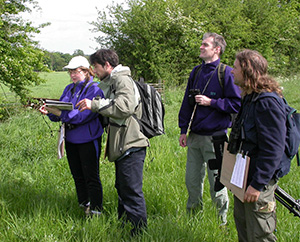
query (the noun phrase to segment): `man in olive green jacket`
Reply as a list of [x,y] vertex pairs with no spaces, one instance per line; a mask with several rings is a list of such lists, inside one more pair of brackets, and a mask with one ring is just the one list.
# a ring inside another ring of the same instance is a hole
[[107,128],[108,137],[106,149],[109,161],[115,161],[116,175],[116,181],[115,186],[117,190],[119,198],[118,203],[118,213],[119,219],[123,218],[133,224],[132,234],[135,234],[147,226],[147,218],[145,200],[142,190],[143,170],[143,166],[146,153],[146,147],[149,146],[149,141],[140,130],[139,124],[133,116],[141,117],[142,113],[142,108],[139,100],[140,98],[138,90],[131,77],[131,72],[128,67],[120,65],[118,56],[114,51],[106,49],[101,49],[90,56],[91,63],[94,67],[94,71],[101,81],[99,86],[103,90],[105,98],[96,97],[92,100],[86,99],[80,101],[77,105],[80,111],[88,109],[99,113],[103,116],[109,118],[109,124]]

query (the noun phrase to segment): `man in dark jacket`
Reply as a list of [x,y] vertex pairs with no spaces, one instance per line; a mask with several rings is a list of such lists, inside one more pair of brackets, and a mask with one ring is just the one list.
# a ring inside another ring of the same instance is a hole
[[235,153],[239,151],[236,147],[248,154],[250,160],[246,191],[244,197],[244,202],[240,201],[237,197],[234,197],[234,215],[239,241],[277,241],[276,237],[273,233],[276,227],[275,201],[274,192],[276,188],[276,176],[285,147],[286,128],[285,124],[286,120],[284,100],[282,98],[282,92],[277,82],[267,75],[267,61],[258,52],[250,50],[245,50],[237,54],[233,71],[235,83],[241,87],[242,91],[242,105],[235,123],[232,129],[228,146],[231,153]]
[[[233,77],[231,73],[232,68],[226,66],[224,77],[220,84],[218,72],[220,61],[220,57],[225,50],[226,43],[223,37],[215,33],[206,33],[203,38],[202,44],[200,48],[200,57],[203,61],[200,69],[197,65],[191,72],[186,89],[179,115],[179,126],[181,129],[181,135],[179,139],[180,146],[184,147],[188,146],[186,170],[186,184],[189,196],[187,203],[187,210],[190,211],[202,206],[202,201],[205,172],[208,160],[216,158],[212,141],[212,137],[215,133],[226,135],[227,129],[231,124],[231,113],[237,113],[240,106],[240,90],[234,83]],[[216,192],[214,189],[215,181],[218,171],[207,169],[210,186],[210,194],[217,207],[222,224],[227,224],[228,198],[226,187]],[[190,131],[188,139],[187,134],[190,125]],[[199,92],[193,96],[192,92]]]

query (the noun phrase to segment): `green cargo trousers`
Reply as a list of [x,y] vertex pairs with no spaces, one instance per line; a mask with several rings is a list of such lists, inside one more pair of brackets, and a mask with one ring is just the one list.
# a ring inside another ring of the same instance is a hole
[[217,174],[217,170],[211,170],[208,168],[207,161],[215,158],[214,148],[212,142],[212,136],[203,136],[195,134],[191,132],[188,137],[187,140],[188,151],[187,152],[186,175],[185,179],[188,192],[187,210],[191,211],[198,208],[202,209],[203,201],[203,192],[205,176],[207,170],[210,187],[210,193],[212,201],[214,202],[218,211],[222,224],[227,224],[227,216],[229,201],[226,186],[221,190],[217,192],[214,191],[215,175]]
[[238,198],[234,196],[234,217],[239,239],[240,242],[257,242],[276,241],[277,239],[273,232],[275,231],[276,225],[276,211],[275,213],[276,204],[274,194],[276,188],[276,184],[275,180],[271,180],[268,185],[267,184],[262,192],[261,192],[257,202],[251,203],[242,203]]

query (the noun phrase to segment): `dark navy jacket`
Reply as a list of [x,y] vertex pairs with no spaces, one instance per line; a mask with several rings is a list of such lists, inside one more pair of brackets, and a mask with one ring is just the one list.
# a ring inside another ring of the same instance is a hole
[[230,113],[237,113],[240,107],[240,88],[234,84],[233,76],[231,73],[232,67],[227,66],[225,70],[224,91],[219,82],[218,75],[218,71],[214,71],[220,63],[220,58],[216,61],[208,64],[202,63],[202,67],[194,81],[194,85],[192,85],[192,80],[195,74],[196,66],[192,71],[189,78],[179,114],[179,126],[181,129],[181,134],[187,133],[188,125],[195,105],[190,105],[188,101],[189,89],[200,89],[202,92],[208,80],[212,77],[204,93],[202,94],[212,99],[211,106],[197,106],[194,118],[191,127],[191,132],[201,135],[211,135],[217,131],[225,131],[231,124],[231,118]]
[[286,125],[285,105],[283,99],[269,96],[264,96],[264,93],[260,94],[258,99],[258,94],[254,93],[254,94],[247,95],[243,98],[241,112],[238,116],[237,123],[241,121],[245,132],[245,139],[242,146],[242,151],[248,151],[248,155],[250,158],[250,164],[248,176],[248,184],[260,191],[267,185],[272,178],[275,178],[275,173],[278,168],[285,149]]
[[91,84],[93,79],[92,78],[84,87],[84,81],[82,81],[76,85],[75,89],[72,95],[72,90],[75,85],[74,83],[69,84],[64,90],[62,95],[60,98],[61,101],[69,102],[73,102],[74,109],[70,111],[63,110],[60,117],[52,114],[48,114],[49,119],[56,122],[60,121],[74,125],[72,129],[65,129],[65,138],[67,142],[78,144],[82,143],[86,143],[94,140],[100,137],[103,133],[103,129],[99,120],[98,114],[88,110],[81,112],[75,106],[79,101],[85,98],[92,99],[97,96],[104,97],[103,91],[99,88],[97,83]]

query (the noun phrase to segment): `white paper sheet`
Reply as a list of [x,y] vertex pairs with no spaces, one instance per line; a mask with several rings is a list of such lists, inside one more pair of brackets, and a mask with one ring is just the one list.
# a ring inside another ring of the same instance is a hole
[[58,139],[58,145],[57,149],[58,147],[57,153],[58,151],[58,159],[61,159],[64,155],[64,142],[65,130],[65,126],[64,122],[61,126]]
[[246,156],[243,157],[240,153],[236,155],[236,160],[232,174],[230,182],[234,185],[240,188],[242,188],[243,187],[245,171],[246,167]]

